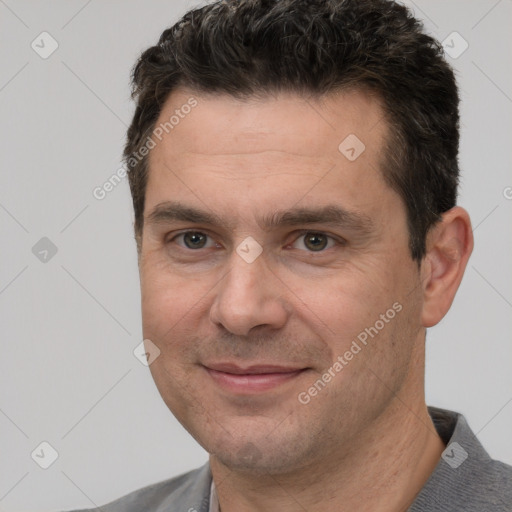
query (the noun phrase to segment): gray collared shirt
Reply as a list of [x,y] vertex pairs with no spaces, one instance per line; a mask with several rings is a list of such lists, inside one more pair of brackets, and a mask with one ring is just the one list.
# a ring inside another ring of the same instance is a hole
[[[429,413],[440,436],[447,446],[433,472],[407,512],[512,512],[512,467],[501,462],[491,459],[470,428],[462,414],[429,406]],[[202,467],[180,476],[143,488],[98,509],[83,510],[78,512],[91,512],[97,510],[108,512],[219,512],[218,504],[208,462]]]

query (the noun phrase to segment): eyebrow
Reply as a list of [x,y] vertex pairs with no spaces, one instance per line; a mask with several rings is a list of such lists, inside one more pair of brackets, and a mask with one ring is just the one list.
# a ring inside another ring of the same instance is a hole
[[[279,227],[291,227],[308,224],[320,224],[346,228],[368,233],[373,230],[374,224],[371,218],[361,212],[349,211],[337,205],[329,204],[321,207],[298,207],[287,210],[279,210],[258,218],[257,222],[260,228],[265,231],[270,231]],[[177,201],[166,201],[156,205],[152,211],[148,214],[145,222],[151,225],[166,224],[179,221],[216,226],[222,226],[230,230],[234,230],[234,225],[231,219],[224,219],[213,213],[185,205]]]

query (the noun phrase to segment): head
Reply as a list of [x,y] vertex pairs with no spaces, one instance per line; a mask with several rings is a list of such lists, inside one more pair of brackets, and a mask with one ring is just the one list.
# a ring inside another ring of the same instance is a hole
[[[253,471],[282,471],[300,467],[330,452],[334,446],[342,450],[395,402],[398,393],[416,398],[422,394],[424,329],[438,322],[450,307],[472,247],[468,215],[457,206],[458,96],[453,73],[443,58],[441,46],[427,34],[404,6],[381,0],[226,0],[192,11],[163,33],[157,45],[145,51],[134,68],[133,89],[136,107],[125,150],[135,214],[135,227],[141,279],[144,335],[162,351],[150,367],[162,397],[180,421],[208,451],[228,466]],[[247,387],[232,372],[272,373],[271,364],[289,371]]]
[[[157,45],[145,51],[133,70],[133,94],[137,102],[136,112],[129,130],[124,156],[128,167],[135,214],[135,233],[139,248],[143,229],[143,216],[149,157],[142,149],[157,126],[156,122],[170,93],[180,87],[188,87],[198,92],[227,94],[237,98],[262,97],[284,90],[305,96],[321,97],[335,91],[357,89],[378,96],[390,132],[379,167],[385,180],[400,196],[406,207],[411,255],[418,262],[425,254],[426,234],[444,212],[455,206],[459,172],[457,160],[459,136],[458,94],[453,72],[443,58],[443,50],[437,41],[424,33],[421,25],[404,6],[383,0],[304,0],[254,1],[220,1],[188,13],[174,26],[163,32]],[[174,128],[174,123],[167,120],[166,133]]]

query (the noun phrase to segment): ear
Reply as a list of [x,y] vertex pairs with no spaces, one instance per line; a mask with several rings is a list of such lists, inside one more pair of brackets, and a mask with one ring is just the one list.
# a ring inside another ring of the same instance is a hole
[[450,308],[463,276],[467,263],[472,252],[474,243],[471,223],[468,212],[460,207],[455,207],[441,215],[443,219],[431,229],[427,236],[427,251],[421,265],[421,273],[423,292],[423,304],[421,317],[423,327],[430,327],[435,325],[443,318]]

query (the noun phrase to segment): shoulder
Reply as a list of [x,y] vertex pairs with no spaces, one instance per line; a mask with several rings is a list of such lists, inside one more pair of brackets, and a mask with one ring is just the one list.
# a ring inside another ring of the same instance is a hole
[[496,512],[512,512],[512,466],[493,459],[473,459],[469,453],[468,459],[460,466],[461,478],[454,486],[450,496],[446,493],[444,497],[452,504],[452,511],[456,504],[461,505],[460,510],[468,511],[479,511],[486,510]]
[[202,467],[176,477],[153,484],[132,492],[99,508],[76,510],[72,512],[91,512],[99,510],[103,512],[139,512],[143,510],[147,512],[162,512],[176,509],[193,512],[204,512],[208,511],[211,480],[211,475],[208,464]]
[[444,442],[446,447],[437,466],[408,512],[440,511],[445,512],[479,512],[483,510],[497,512],[512,512],[512,466],[491,458],[469,426],[464,416],[456,412],[430,407],[429,411],[437,431]]
[[475,467],[475,476],[478,477],[473,479],[472,484],[476,493],[484,497],[483,503],[494,506],[493,510],[512,512],[512,466],[496,460],[491,460],[481,463],[477,471]]

